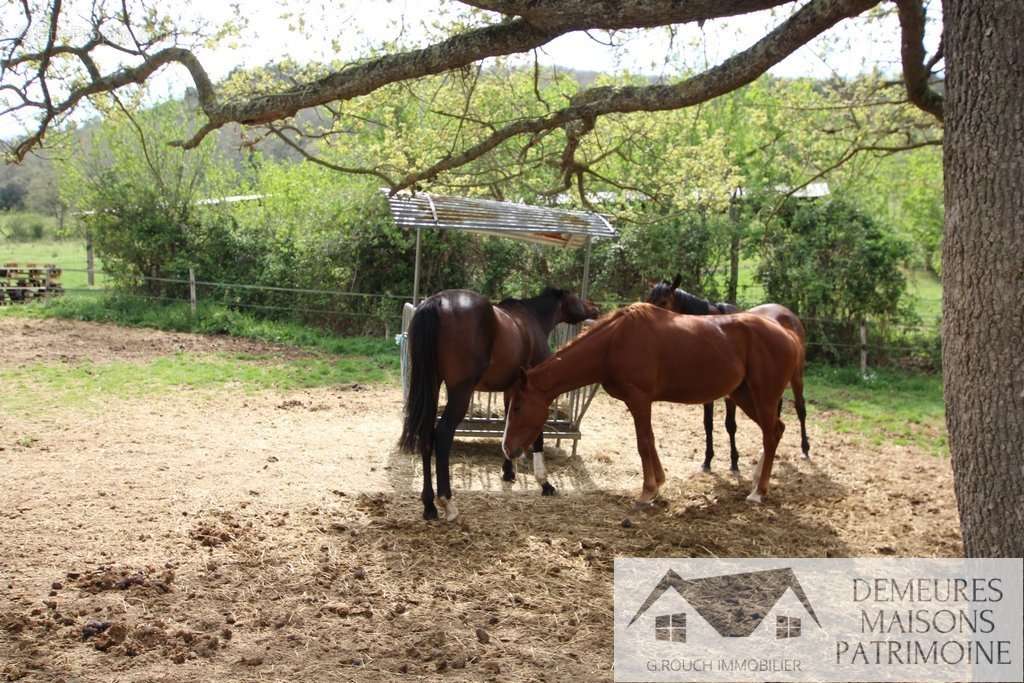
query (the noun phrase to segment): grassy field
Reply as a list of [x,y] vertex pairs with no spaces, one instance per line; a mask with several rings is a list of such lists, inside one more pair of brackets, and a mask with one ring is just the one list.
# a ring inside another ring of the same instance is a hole
[[[346,339],[357,352],[318,358],[281,360],[268,356],[248,354],[196,354],[182,353],[141,363],[123,361],[58,365],[41,363],[15,368],[0,368],[0,382],[10,390],[0,395],[0,408],[14,412],[25,407],[24,397],[30,392],[38,398],[33,401],[33,410],[45,405],[79,406],[92,403],[102,404],[108,396],[120,398],[154,396],[172,388],[211,389],[230,385],[237,390],[252,391],[273,389],[282,390],[338,385],[392,382],[397,375],[397,358],[390,348],[384,355],[381,340]],[[357,353],[369,350],[372,355]]]
[[915,308],[924,323],[936,323],[941,317],[941,308],[942,288],[941,283],[935,275],[924,270],[914,270],[906,273],[908,285],[908,292],[915,302]]
[[812,365],[808,368],[805,393],[812,406],[830,411],[830,422],[837,431],[862,434],[875,444],[892,443],[917,446],[937,455],[948,455],[941,374],[914,373],[891,369],[874,369],[868,379],[861,378],[858,368]]
[[[0,240],[0,263],[14,262],[19,264],[28,263],[52,263],[64,269],[60,280],[65,288],[87,288],[87,274],[85,270],[87,263],[84,241],[78,240],[46,240],[23,242],[7,240]],[[94,266],[96,271],[95,284],[98,288],[108,284],[108,279],[102,272],[102,261],[96,257]]]

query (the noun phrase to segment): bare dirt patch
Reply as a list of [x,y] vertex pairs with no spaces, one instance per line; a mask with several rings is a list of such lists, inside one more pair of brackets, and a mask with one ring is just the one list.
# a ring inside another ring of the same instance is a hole
[[[562,495],[543,499],[527,468],[512,486],[503,486],[496,442],[459,441],[454,452],[453,481],[463,516],[453,524],[421,521],[419,462],[392,449],[400,428],[401,392],[394,386],[372,386],[261,393],[176,391],[157,397],[111,400],[103,412],[49,408],[13,421],[0,416],[0,466],[6,474],[0,502],[0,680],[51,681],[539,680],[610,680],[612,562],[616,556],[739,556],[958,555],[961,551],[948,461],[898,446],[878,448],[829,430],[826,418],[810,407],[812,461],[802,460],[791,406],[783,414],[788,424],[766,505],[754,507],[744,501],[760,436],[750,421],[740,421],[741,481],[727,475],[727,458],[718,459],[713,475],[702,474],[703,437],[700,407],[656,405],[655,430],[668,477],[664,507],[644,515],[631,510],[641,477],[631,421],[623,405],[599,395],[584,425],[585,437],[576,458],[549,443],[548,475]],[[90,346],[81,335],[68,340],[80,358],[97,359],[111,352],[112,339],[136,332],[98,325],[108,331]],[[158,332],[144,331],[152,349],[180,350]]]
[[33,319],[10,317],[0,319],[0,364],[12,366],[55,361],[72,362],[100,362],[116,360],[141,361],[177,353],[202,353],[223,352],[271,355],[280,358],[292,358],[310,356],[308,352],[291,347],[232,337],[170,332],[141,328],[129,328],[103,323],[55,319]]

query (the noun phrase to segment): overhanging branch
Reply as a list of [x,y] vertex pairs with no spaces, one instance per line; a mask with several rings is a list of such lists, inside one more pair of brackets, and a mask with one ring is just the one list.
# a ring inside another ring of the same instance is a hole
[[901,28],[901,53],[904,81],[909,100],[919,108],[933,115],[939,120],[943,120],[943,97],[931,88],[929,84],[930,73],[941,54],[941,46],[934,59],[926,63],[923,43],[926,19],[925,10],[921,0],[897,0],[898,11]]
[[704,72],[675,84],[665,85],[591,88],[580,93],[569,106],[546,116],[518,121],[496,131],[459,154],[447,157],[424,169],[407,175],[393,190],[406,188],[481,157],[513,137],[525,134],[535,134],[560,127],[574,121],[591,120],[605,114],[644,111],[663,111],[685,108],[711,99],[748,84],[803,45],[844,19],[858,15],[876,4],[879,0],[813,0],[751,47]]

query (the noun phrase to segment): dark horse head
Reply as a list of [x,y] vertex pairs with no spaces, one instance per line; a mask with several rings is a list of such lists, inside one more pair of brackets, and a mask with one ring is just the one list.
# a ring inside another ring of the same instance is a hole
[[563,322],[574,324],[590,319],[596,319],[600,314],[598,307],[589,300],[585,300],[570,291],[551,287],[547,287],[537,296],[527,299],[505,299],[498,305],[505,308],[520,306],[530,311],[545,330],[545,334],[551,330],[556,324]]
[[647,297],[646,302],[679,313],[691,315],[714,315],[739,312],[739,308],[732,304],[722,302],[714,303],[691,294],[679,288],[682,278],[681,274],[677,274],[672,282],[663,280],[653,286]]

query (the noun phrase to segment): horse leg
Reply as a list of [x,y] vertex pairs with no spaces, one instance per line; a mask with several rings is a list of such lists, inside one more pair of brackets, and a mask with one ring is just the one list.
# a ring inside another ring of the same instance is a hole
[[[514,461],[506,455],[503,458],[502,472],[503,471],[502,479],[507,482],[514,482],[516,479],[516,470]],[[511,396],[511,392],[507,390],[504,394],[504,412],[505,420],[508,421],[508,409]]]
[[755,470],[753,489],[746,499],[751,502],[761,503],[767,492],[775,453],[785,428],[784,424],[777,416],[766,421],[768,424],[764,425],[762,429],[764,452]]
[[701,469],[705,472],[711,472],[711,462],[714,456],[713,439],[713,424],[714,406],[713,402],[704,403],[704,424],[706,440],[706,444],[705,459]]
[[638,505],[650,505],[658,495],[658,491],[665,478],[656,449],[655,440],[651,423],[651,401],[635,401],[626,404],[633,416],[637,441],[637,445],[641,460],[643,472],[643,486]]
[[[750,390],[748,383],[745,381],[728,397],[735,406],[739,406],[742,411],[752,420],[760,426],[761,422],[756,404],[753,395]],[[756,486],[759,480],[762,467],[764,460],[763,452],[754,469],[753,478]]]
[[736,445],[736,431],[737,427],[736,418],[736,403],[727,397],[725,400],[726,411],[725,426],[729,436],[730,442],[730,471],[734,474],[738,475],[739,471],[738,463],[739,459],[739,454]]
[[450,479],[449,456],[456,428],[467,412],[476,380],[471,380],[448,388],[448,402],[436,429],[435,448],[437,467],[437,504],[444,512],[446,520],[451,521],[457,517],[458,511],[452,498]]
[[542,496],[553,496],[557,494],[556,489],[548,482],[544,456],[543,433],[537,437],[533,445],[533,464],[535,477],[542,490]]
[[785,427],[778,417],[778,403],[770,397],[766,400],[751,389],[748,383],[744,382],[731,396],[738,406],[762,428],[763,452],[754,470],[752,491],[746,499],[751,502],[760,503],[766,495],[775,453]]
[[803,394],[803,378],[802,373],[798,373],[799,377],[795,376],[791,381],[797,415],[800,423],[801,435],[801,450],[804,458],[809,459],[810,447],[805,424],[806,416],[806,409]]
[[431,464],[432,444],[421,445],[421,452],[423,468],[423,485],[421,495],[421,500],[424,507],[423,518],[427,520],[438,519],[438,512],[434,502],[434,491],[432,483]]

